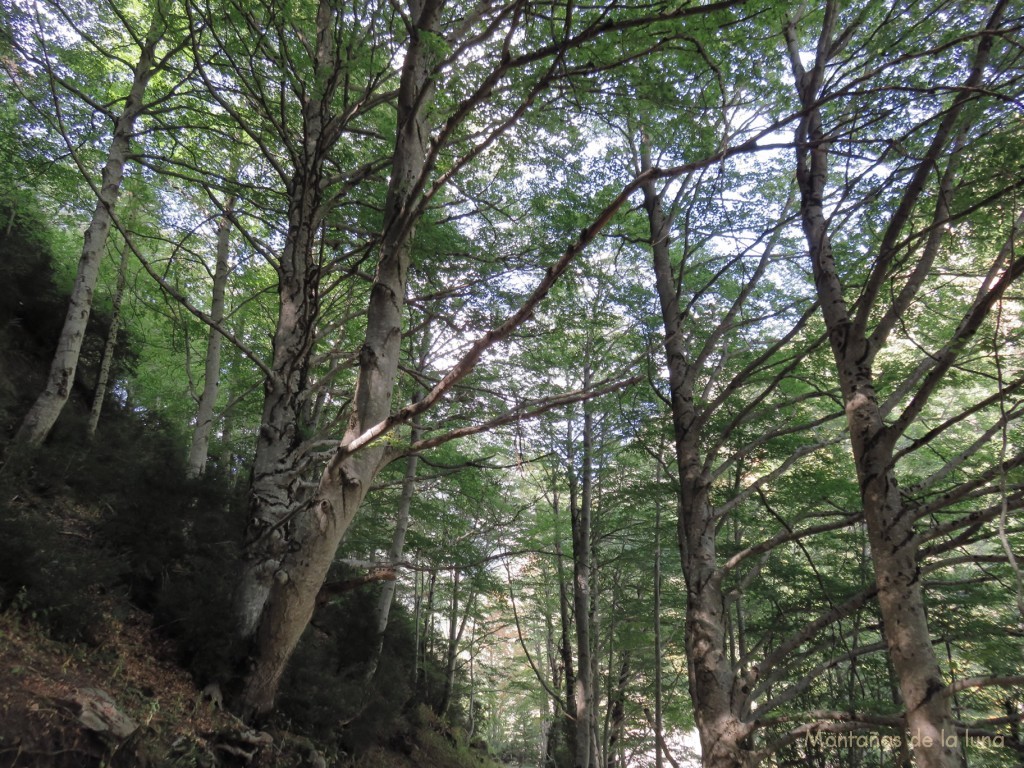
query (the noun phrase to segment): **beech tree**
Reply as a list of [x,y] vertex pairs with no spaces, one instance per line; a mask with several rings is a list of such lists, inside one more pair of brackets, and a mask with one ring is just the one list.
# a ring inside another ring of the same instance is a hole
[[[786,34],[797,90],[806,113],[796,135],[797,175],[801,193],[801,217],[819,300],[839,378],[869,536],[886,641],[906,710],[906,722],[917,764],[924,766],[963,765],[963,756],[948,738],[956,734],[950,701],[929,630],[921,579],[921,543],[935,535],[918,532],[916,523],[922,518],[901,494],[897,458],[917,448],[915,437],[909,450],[899,451],[899,443],[911,436],[932,399],[1023,268],[1013,257],[1020,220],[1010,220],[1008,234],[996,241],[993,255],[972,282],[973,298],[956,309],[959,319],[943,341],[933,342],[913,373],[883,400],[878,394],[876,362],[903,316],[914,308],[952,251],[943,240],[948,227],[981,202],[975,196],[970,203],[954,198],[980,113],[979,94],[1004,88],[996,36],[1003,27],[1006,4],[997,3],[987,10],[977,33],[966,30],[961,45],[970,52],[967,66],[952,67],[946,81],[952,96],[935,104],[926,121],[911,122],[898,136],[922,151],[910,161],[880,156],[906,169],[877,241],[871,241],[862,292],[851,305],[836,265],[831,231],[842,225],[827,211],[830,158],[844,142],[862,142],[876,130],[847,127],[837,115],[830,120],[821,101],[844,84],[827,84],[830,65],[844,55],[862,28],[875,23],[866,14],[846,20],[835,3],[826,3],[811,65],[805,65],[796,19],[789,23]],[[1000,463],[980,472],[965,484],[979,489],[1022,459],[1004,454]],[[986,515],[976,510],[968,520],[948,520],[943,527],[948,532]],[[998,183],[990,193],[997,201],[1008,192]],[[1005,398],[1001,381],[994,398]],[[934,500],[935,509],[947,507],[943,500]],[[931,50],[923,47],[919,56],[928,57]],[[955,496],[967,489],[946,491]]]
[[[65,65],[53,59],[43,27],[50,22],[37,15],[35,45],[20,52],[46,73],[52,99],[49,103],[36,105],[38,110],[52,117],[54,130],[61,136],[84,178],[89,181],[96,198],[96,205],[85,234],[74,288],[46,387],[25,417],[15,439],[38,448],[46,439],[71,393],[82,343],[91,310],[94,290],[130,152],[137,120],[147,111],[146,92],[152,77],[178,55],[179,48],[172,44],[167,51],[158,54],[157,47],[175,25],[173,3],[165,2],[154,5],[146,31],[128,29],[124,32],[139,48],[137,57],[132,63],[132,77],[128,92],[109,106],[79,88]],[[100,111],[114,123],[99,182],[94,182],[92,170],[79,153],[69,126],[65,123],[62,102],[69,94],[72,99],[80,99]],[[95,51],[105,56],[102,39],[94,39],[91,30],[75,28],[79,20],[66,14],[59,4],[48,9],[85,39]],[[110,57],[115,66],[123,64],[117,57]]]
[[[250,471],[241,574],[234,574],[238,677],[225,687],[250,721],[270,715],[282,675],[316,608],[345,589],[373,589],[375,636],[347,674],[375,685],[397,596],[415,612],[414,694],[471,730],[481,728],[548,766],[677,765],[681,733],[695,727],[707,768],[780,764],[962,764],[967,730],[1016,738],[1022,681],[1016,670],[1024,587],[1019,565],[1024,367],[1020,358],[1021,18],[1012,4],[827,2],[820,9],[747,2],[571,5],[417,0],[382,2],[190,0],[148,13],[114,4],[101,36],[60,3],[17,23],[16,51],[39,116],[29,133],[59,138],[45,164],[59,170],[111,161],[86,212],[68,184],[49,184],[55,204],[110,229],[165,295],[125,321],[149,341],[125,396],[131,404],[191,426],[190,474],[203,474],[220,409],[229,465]],[[120,176],[133,163],[150,193],[138,198],[144,225],[117,211]],[[135,19],[129,42],[108,57],[100,38]],[[103,248],[90,228],[80,262],[94,271]],[[854,733],[888,740],[835,747],[818,737]],[[79,36],[43,33],[48,12],[79,28]],[[327,580],[339,562],[369,570],[365,576]],[[28,82],[51,85],[49,115]]]
[[[412,5],[402,23],[409,38],[395,96],[398,115],[393,152],[333,178],[326,170],[331,151],[367,110],[391,100],[391,92],[377,90],[390,80],[372,72],[362,85],[347,77],[349,43],[339,10],[322,3],[314,16],[305,20],[268,9],[272,17],[258,22],[247,9],[236,12],[253,30],[276,30],[274,46],[284,52],[284,30],[294,23],[310,23],[301,65],[311,72],[300,89],[301,130],[296,141],[288,124],[275,122],[278,110],[261,84],[249,79],[245,99],[278,132],[294,166],[282,166],[267,148],[263,156],[282,178],[288,197],[289,224],[281,257],[276,260],[280,303],[272,362],[263,366],[269,381],[254,464],[246,567],[240,592],[240,635],[254,637],[255,650],[241,699],[241,709],[253,715],[269,711],[282,669],[310,617],[314,599],[339,543],[381,465],[392,457],[379,438],[394,427],[429,409],[476,365],[482,354],[522,324],[565,269],[629,195],[621,193],[548,270],[517,311],[470,346],[462,358],[419,402],[390,411],[401,348],[401,330],[413,234],[427,206],[453,177],[501,137],[560,76],[564,56],[600,35],[641,26],[645,20],[704,14],[708,9],[669,9],[658,15],[625,15],[620,19],[602,8],[573,24],[572,17],[555,41],[526,34],[528,18],[511,6],[456,14],[450,22],[442,5]],[[326,216],[360,180],[388,165],[390,169],[380,239],[373,242],[377,265],[371,287],[347,428],[312,493],[303,484],[311,447],[303,438],[303,405],[309,395],[310,361],[317,337],[322,267],[317,250],[319,233]],[[434,126],[429,122],[436,78],[475,46],[492,46],[498,55],[494,69],[464,69],[476,77]],[[258,145],[262,140],[208,73],[204,80],[223,111],[238,114],[239,125]],[[500,95],[496,120],[481,131],[464,134],[467,120]],[[243,55],[259,62],[275,60],[259,35]],[[388,40],[385,15],[377,14],[375,33]],[[513,75],[525,77],[524,84],[513,89],[498,85]],[[226,61],[237,60],[237,53],[225,48]],[[338,183],[337,192],[324,196],[331,183]]]
[[230,273],[231,219],[234,208],[234,199],[228,198],[225,202],[225,209],[217,224],[216,233],[215,265],[212,277],[212,291],[210,317],[213,324],[209,329],[204,363],[203,386],[197,406],[196,417],[188,458],[188,470],[191,476],[197,477],[205,472],[215,411],[220,384],[223,336],[216,326],[224,323],[226,308],[226,284]]

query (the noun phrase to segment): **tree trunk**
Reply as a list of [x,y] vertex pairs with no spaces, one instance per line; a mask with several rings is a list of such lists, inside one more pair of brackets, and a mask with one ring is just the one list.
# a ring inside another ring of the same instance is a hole
[[653,610],[654,674],[654,691],[655,705],[653,726],[655,733],[655,768],[663,768],[663,752],[662,748],[663,730],[662,687],[663,689],[661,618],[661,510],[660,504],[656,508],[655,531]]
[[[574,579],[573,600],[577,645],[577,665],[574,698],[576,714],[574,764],[576,768],[591,768],[594,752],[594,689],[591,636],[591,547],[592,457],[591,452],[592,430],[592,416],[585,403],[582,439],[582,465],[578,496],[573,457],[571,426],[569,434],[570,454],[569,466],[570,478],[570,503],[572,522],[573,570]],[[589,367],[585,373],[584,389],[589,386]]]
[[[669,379],[675,453],[679,483],[678,538],[683,572],[687,588],[686,639],[690,694],[701,743],[703,768],[745,768],[753,765],[751,752],[745,743],[753,728],[741,718],[746,695],[727,652],[726,603],[722,585],[723,574],[717,565],[716,522],[708,496],[710,482],[704,471],[699,451],[699,436],[693,426],[698,417],[694,402],[693,380],[683,339],[681,314],[669,252],[669,224],[653,182],[643,186],[645,206],[649,220],[656,287],[660,303],[665,331],[665,350]],[[648,147],[644,143],[641,159],[644,171],[651,167]]]
[[15,442],[40,447],[51,431],[69,397],[73,386],[81,348],[92,307],[93,295],[115,208],[119,196],[136,120],[144,109],[143,99],[156,65],[156,48],[163,36],[166,8],[166,2],[158,2],[154,8],[149,28],[133,73],[133,79],[123,110],[117,119],[102,174],[97,202],[90,224],[85,233],[78,269],[67,312],[45,387],[27,414],[14,438]]
[[[862,328],[852,322],[836,269],[824,208],[829,148],[822,125],[820,111],[814,104],[823,74],[824,62],[819,61],[811,71],[803,71],[791,31],[791,58],[800,96],[808,109],[797,131],[797,178],[801,194],[801,220],[814,276],[815,285],[837,369],[857,472],[874,567],[886,643],[906,710],[906,722],[916,764],[922,768],[956,768],[963,765],[948,697],[943,694],[944,684],[928,626],[917,555],[919,546],[912,514],[903,507],[895,473],[893,451],[897,433],[886,426],[876,396],[872,366],[873,348]],[[829,20],[837,13],[831,5],[821,39],[831,39]]]
[[447,712],[452,698],[456,665],[458,644],[461,634],[459,627],[458,614],[461,573],[457,569],[453,572],[451,601],[448,619],[449,628],[445,659],[446,662],[442,695],[437,709],[438,715],[443,717]]
[[429,575],[429,580],[421,618],[417,623],[418,638],[417,651],[419,673],[414,682],[416,690],[422,694],[426,695],[426,667],[428,654],[432,653],[433,631],[433,608],[437,575],[437,570],[430,570]]
[[620,742],[625,732],[625,709],[626,693],[630,675],[630,651],[626,648],[622,653],[620,668],[616,686],[612,693],[610,705],[611,709],[611,720],[609,728],[609,736],[607,741],[606,764],[607,768],[626,768],[624,760],[620,764],[618,757],[621,751]]
[[[554,618],[551,612],[545,608],[544,612],[546,635],[545,652],[551,677],[550,695],[548,700],[551,708],[550,719],[546,719],[544,724],[542,749],[540,753],[542,766],[555,766],[558,737],[561,731],[559,727],[563,710],[559,693],[562,687],[563,675],[563,668],[556,645]],[[546,706],[545,715],[549,714]]]
[[[205,473],[214,418],[214,412],[219,390],[221,357],[223,336],[211,325],[206,353],[203,388],[198,405],[187,465],[188,477],[196,478]],[[231,221],[230,217],[234,207],[235,198],[232,194],[227,200],[217,228],[216,239],[216,262],[213,280],[210,318],[219,326],[225,317],[225,292],[229,269]]]
[[[598,713],[600,670],[600,655],[597,651],[601,630],[599,609],[600,591],[600,573],[598,554],[596,544],[597,538],[593,516],[594,502],[597,492],[592,489],[590,502],[591,516],[591,533],[589,542],[590,552],[589,572],[590,602],[589,631],[591,642],[591,676],[590,723],[589,727],[591,743],[590,752],[590,764],[592,768],[598,768],[604,759]],[[594,452],[591,441],[586,447],[592,457]],[[593,479],[597,475],[592,466],[588,472]],[[589,377],[590,371],[587,367],[587,388],[592,381]]]
[[570,603],[567,586],[567,577],[561,540],[561,532],[559,518],[559,495],[556,488],[552,492],[552,509],[555,522],[555,538],[554,542],[559,593],[559,610],[561,635],[559,649],[564,675],[565,699],[564,716],[561,729],[562,737],[574,761],[575,749],[574,729],[577,715],[575,701],[576,678],[572,653],[571,638]]
[[[345,446],[389,414],[401,350],[401,327],[418,184],[423,173],[429,138],[426,113],[433,91],[432,77],[441,0],[413,0],[410,4],[414,21],[401,77],[398,100],[398,132],[386,202],[380,258],[369,301],[366,336],[361,351],[353,411],[346,434],[324,470],[311,500],[300,490],[305,463],[298,426],[316,315],[316,266],[310,263],[313,232],[309,219],[318,209],[320,163],[302,184],[303,198],[293,201],[290,238],[294,255],[306,260],[293,266],[283,257],[281,270],[290,270],[281,287],[281,319],[275,339],[274,377],[268,384],[260,450],[253,480],[253,518],[257,526],[248,548],[249,560],[240,600],[243,632],[254,634],[255,644],[239,704],[245,717],[261,717],[272,709],[280,677],[312,614],[316,597],[341,541],[380,468],[385,449],[378,443],[351,453]],[[327,0],[322,1],[318,15],[319,29],[329,29],[333,12]],[[317,40],[325,62],[336,50],[325,31]],[[316,141],[306,142],[316,150]]]
[[109,380],[121,322],[121,308],[127,277],[128,249],[126,244],[121,251],[116,288],[113,300],[111,321],[98,374],[96,387],[90,412],[90,416],[87,428],[87,436],[90,440],[94,438],[109,384]]
[[[408,456],[396,516],[395,528],[389,552],[389,563],[396,563],[403,557],[404,545],[410,521],[411,504],[415,493],[417,468],[419,457],[417,453],[413,453]],[[376,614],[376,627],[377,641],[365,674],[365,679],[369,682],[375,676],[383,650],[384,638],[397,585],[397,580],[385,583],[378,599]],[[421,372],[425,370],[430,346],[428,333],[423,334],[418,368]],[[410,445],[417,443],[422,434],[419,417],[415,417],[411,423]],[[415,404],[420,394],[414,392],[412,400]]]
[[252,469],[243,569],[237,599],[240,638],[249,638],[255,635],[275,577],[295,535],[288,525],[292,515],[308,502],[309,494],[303,489],[307,462],[303,450],[303,406],[315,330],[314,325],[319,308],[316,303],[318,271],[312,256],[320,201],[318,170],[323,159],[313,161],[315,167],[296,177],[290,206],[288,235],[279,266],[279,316],[273,340],[272,376],[265,382],[264,404]]
[[[220,450],[217,459],[220,470],[224,476],[230,479],[232,489],[239,487],[235,475],[235,455],[232,443],[234,428],[233,408],[228,408],[223,415]],[[230,399],[230,389],[228,394]]]
[[[403,556],[405,540],[410,521],[411,503],[415,492],[418,455],[414,453],[408,457],[396,515],[396,522],[388,557],[390,563],[397,563]],[[397,585],[397,580],[385,582],[378,599],[376,611],[376,627],[377,641],[365,674],[365,679],[369,682],[375,676],[383,650],[384,638]],[[415,443],[421,435],[418,418],[412,423],[411,442]]]
[[469,699],[467,711],[468,722],[466,729],[469,740],[472,741],[475,735],[477,726],[476,711],[476,674],[475,672],[476,624],[474,620],[473,634],[470,639],[469,648],[468,673],[469,679]]

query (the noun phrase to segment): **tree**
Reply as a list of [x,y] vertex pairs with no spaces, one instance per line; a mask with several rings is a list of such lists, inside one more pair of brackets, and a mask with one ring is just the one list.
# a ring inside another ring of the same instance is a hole
[[[295,145],[296,173],[286,172],[290,223],[278,269],[280,307],[261,429],[254,466],[246,565],[240,595],[242,637],[255,636],[255,651],[241,699],[241,710],[254,715],[269,711],[280,674],[309,617],[317,590],[344,534],[382,463],[391,457],[378,438],[433,406],[452,386],[469,374],[485,351],[508,336],[525,321],[576,256],[628,198],[630,189],[617,196],[553,265],[515,312],[476,341],[450,371],[418,403],[390,412],[400,353],[401,329],[413,233],[428,204],[458,171],[473,161],[513,125],[560,74],[561,56],[600,35],[638,26],[646,16],[608,19],[601,9],[575,29],[570,25],[555,42],[525,38],[525,50],[513,56],[511,48],[525,19],[509,8],[491,9],[490,15],[467,14],[471,27],[456,25],[446,44],[459,56],[467,54],[469,45],[493,45],[500,54],[493,69],[480,72],[478,81],[453,105],[433,141],[428,116],[439,64],[446,65],[439,42],[443,7],[428,3],[410,5],[409,40],[397,90],[398,122],[379,244],[377,268],[370,291],[348,426],[310,496],[301,484],[310,449],[302,437],[301,418],[319,309],[320,267],[314,257],[315,236],[326,212],[324,163],[353,114],[383,100],[383,95],[354,102],[355,113],[332,114],[333,94],[341,87],[344,68],[335,64],[346,49],[340,44],[339,12],[321,3],[315,21],[317,46],[308,50],[314,88],[303,105],[302,140]],[[479,139],[461,135],[469,116],[498,94],[512,99]],[[497,90],[498,82],[519,72],[530,73],[522,90]],[[342,189],[364,177],[378,166],[373,161],[347,176]],[[656,16],[662,18],[701,13],[705,10],[680,9]],[[453,152],[444,169],[439,167],[443,151]],[[223,97],[219,102],[228,113],[236,107]],[[430,185],[427,177],[437,169],[439,177]],[[239,123],[255,139],[252,127]]]
[[112,314],[109,328],[98,373],[96,386],[87,427],[87,434],[90,439],[94,438],[98,425],[109,383],[121,322],[122,303],[126,284],[129,259],[129,254],[126,246],[122,246],[117,275],[117,281],[112,303]]
[[[150,80],[179,52],[174,48],[160,56],[157,47],[173,23],[171,14],[174,6],[165,2],[155,4],[145,35],[141,36],[134,30],[128,30],[129,36],[139,44],[140,50],[133,68],[131,85],[119,112],[103,108],[114,125],[99,184],[93,187],[96,198],[96,206],[85,234],[75,285],[45,388],[25,417],[15,437],[16,441],[38,447],[45,441],[71,393],[82,342],[92,307],[93,294],[128,159],[137,120],[147,110],[146,93]],[[51,61],[41,30],[37,49],[22,49],[23,56],[32,57],[39,53],[42,59],[37,62],[44,70],[49,79],[57,128],[86,178],[91,178],[91,173],[78,157],[74,142],[62,120],[62,110],[59,92],[66,90],[89,101]]]
[[[1021,678],[1014,671],[1024,582],[1019,565],[1021,484],[1020,236],[1020,20],[999,0],[989,9],[938,0],[921,8],[865,2],[796,9],[764,3],[546,5],[438,0],[383,2],[189,0],[170,9],[124,162],[138,166],[138,216],[105,208],[125,247],[155,282],[131,285],[140,312],[123,315],[128,336],[147,340],[131,379],[115,389],[128,408],[193,429],[190,473],[203,474],[220,410],[223,466],[251,468],[242,570],[236,592],[237,678],[225,687],[248,719],[268,715],[290,656],[313,618],[291,685],[328,663],[353,680],[382,682],[403,622],[387,630],[395,598],[415,574],[415,614],[398,691],[551,766],[673,765],[680,732],[697,727],[704,766],[909,764],[911,736],[987,731],[1015,740]],[[104,161],[112,145],[92,115],[121,116],[127,94],[110,75],[146,45],[134,5],[80,10],[61,2],[45,6],[78,26],[49,36],[15,12],[22,70],[9,80],[38,105],[37,83],[53,84],[56,151],[41,107],[15,148],[39,150],[50,209],[84,210],[55,172]],[[334,596],[359,588],[363,615],[346,632]],[[377,700],[367,682],[338,717],[370,717]],[[674,510],[679,569],[666,568],[668,510]],[[818,737],[852,733],[886,740],[833,747]],[[102,43],[129,26],[137,34],[109,53]],[[957,762],[916,746],[920,764]],[[341,643],[323,653],[325,620]],[[6,162],[8,179],[32,158]]]
[[[952,199],[961,155],[965,154],[978,88],[999,86],[1000,82],[985,83],[997,31],[1002,28],[1005,4],[998,3],[987,13],[964,76],[949,103],[925,122],[911,125],[903,139],[922,143],[922,159],[908,164],[906,182],[897,191],[880,240],[869,245],[873,252],[867,265],[865,286],[851,309],[833,254],[826,190],[833,141],[861,140],[856,128],[826,129],[822,101],[829,96],[825,72],[867,20],[866,14],[845,22],[836,3],[827,3],[812,65],[805,67],[796,19],[788,25],[786,36],[799,97],[805,112],[796,136],[797,176],[801,193],[801,218],[821,311],[826,324],[838,374],[863,503],[887,645],[906,710],[906,722],[917,763],[923,766],[963,765],[962,753],[950,746],[956,735],[950,701],[929,630],[921,579],[921,534],[915,529],[919,516],[909,509],[901,493],[896,468],[896,449],[1007,288],[1019,277],[1023,269],[1008,256],[1017,237],[1015,227],[991,263],[975,295],[947,340],[921,361],[917,372],[886,402],[878,398],[874,363],[903,314],[910,309],[940,262],[944,227],[961,215]],[[939,182],[930,200],[923,194],[933,178]],[[888,412],[903,403],[903,411],[889,423]],[[887,306],[882,296],[893,296]],[[906,247],[912,258],[902,256]]]
[[234,211],[234,198],[230,197],[225,201],[224,210],[216,228],[216,255],[214,272],[212,276],[212,293],[210,315],[212,323],[209,327],[204,369],[203,387],[197,407],[196,418],[188,458],[188,472],[193,477],[200,477],[205,471],[217,399],[220,386],[222,335],[216,326],[223,324],[225,317],[225,292],[230,269],[229,259],[230,253],[231,218]]

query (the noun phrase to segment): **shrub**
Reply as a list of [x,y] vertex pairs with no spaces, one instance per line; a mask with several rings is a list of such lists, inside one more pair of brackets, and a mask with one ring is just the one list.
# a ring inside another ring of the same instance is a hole
[[74,538],[90,536],[88,522],[55,514],[45,500],[29,501],[27,494],[12,489],[12,472],[7,472],[0,489],[0,608],[6,609],[12,606],[31,615],[43,624],[55,638],[65,640],[90,640],[104,615],[96,596],[114,587],[122,565],[112,552],[96,549],[95,541],[86,545]]
[[[365,674],[377,642],[374,620],[379,589],[364,587],[342,594],[331,603],[319,608],[290,663],[281,687],[279,710],[296,727],[319,739],[338,741],[347,752],[358,754],[376,745],[389,743],[399,747],[409,742],[411,731],[407,710],[412,694],[412,662],[414,655],[414,642],[411,624],[403,607],[396,602],[393,606],[383,649],[372,684],[366,683]],[[348,574],[337,568],[331,579],[344,579]]]

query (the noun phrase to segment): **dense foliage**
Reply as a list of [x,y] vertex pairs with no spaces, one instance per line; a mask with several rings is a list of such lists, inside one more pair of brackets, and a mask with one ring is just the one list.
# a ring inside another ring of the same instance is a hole
[[[410,729],[441,717],[452,739],[527,764],[590,768],[697,761],[706,768],[776,765],[1005,765],[1022,761],[1022,471],[1024,142],[1024,18],[1013,2],[615,3],[311,0],[257,4],[224,0],[41,2],[3,5],[0,197],[0,437],[3,441],[0,559],[3,605],[44,616],[57,635],[89,641],[96,594],[121,589],[173,640],[200,687],[215,682],[246,721],[276,721],[352,754],[409,743]],[[104,556],[64,548],[68,514]]]

